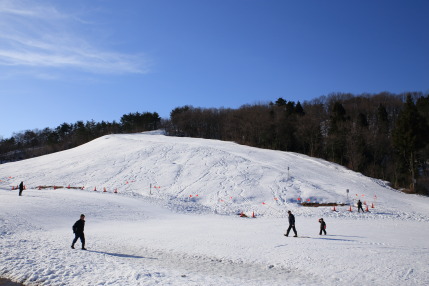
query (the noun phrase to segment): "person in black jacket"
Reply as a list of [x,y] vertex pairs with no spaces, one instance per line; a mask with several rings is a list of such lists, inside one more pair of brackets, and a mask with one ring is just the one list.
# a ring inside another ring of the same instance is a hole
[[363,213],[364,211],[364,209],[362,207],[362,203],[359,199],[357,204],[358,208],[358,211],[359,213],[361,209]]
[[323,235],[322,234],[323,231],[326,236],[326,224],[323,218],[320,218],[319,220],[320,226],[320,230],[319,235]]
[[288,211],[289,216],[288,217],[289,222],[289,226],[287,230],[286,234],[283,235],[288,236],[291,229],[293,230],[295,234],[294,237],[297,237],[297,232],[295,226],[295,218],[293,214],[292,215],[291,211]]
[[19,196],[22,196],[23,188],[24,190],[24,185],[22,181],[21,182],[19,185]]
[[74,246],[78,239],[79,238],[80,238],[82,245],[82,250],[86,250],[85,245],[84,227],[85,225],[85,215],[83,214],[81,214],[80,219],[77,221],[75,223],[72,228],[75,235],[75,237],[72,243],[71,248],[74,249],[76,248]]

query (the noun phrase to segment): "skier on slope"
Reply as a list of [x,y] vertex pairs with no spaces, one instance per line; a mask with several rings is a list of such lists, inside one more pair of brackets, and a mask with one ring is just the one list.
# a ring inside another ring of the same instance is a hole
[[289,226],[287,230],[286,234],[283,235],[288,236],[291,229],[293,230],[295,234],[294,237],[297,237],[297,232],[295,226],[295,218],[293,214],[292,215],[291,211],[288,211],[289,217],[288,215]]
[[364,211],[362,207],[362,203],[359,199],[357,204],[358,208],[358,212],[360,212],[361,209],[363,213]]
[[75,237],[72,243],[71,248],[74,249],[76,248],[74,246],[78,239],[79,238],[80,238],[82,245],[82,250],[86,250],[85,245],[85,237],[84,233],[85,219],[85,215],[83,214],[81,214],[80,219],[77,221],[75,223],[72,228],[75,235]]
[[320,218],[319,220],[320,226],[320,230],[319,235],[323,235],[322,234],[323,231],[326,236],[326,224],[323,218]]

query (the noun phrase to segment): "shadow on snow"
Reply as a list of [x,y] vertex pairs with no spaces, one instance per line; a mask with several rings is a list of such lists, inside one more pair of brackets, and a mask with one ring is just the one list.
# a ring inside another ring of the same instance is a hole
[[87,250],[89,252],[101,254],[112,256],[124,258],[128,258],[143,259],[159,259],[157,258],[152,258],[140,256],[124,254],[117,253],[113,253],[105,252],[101,251]]

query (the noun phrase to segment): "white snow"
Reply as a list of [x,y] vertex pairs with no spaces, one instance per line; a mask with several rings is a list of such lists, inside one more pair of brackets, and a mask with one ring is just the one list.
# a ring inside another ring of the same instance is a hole
[[[385,182],[363,176],[338,165],[298,154],[247,147],[230,142],[165,136],[160,132],[105,136],[73,149],[19,162],[0,165],[0,277],[30,285],[429,285],[429,198],[415,195],[407,195],[389,188]],[[82,251],[78,240],[76,250],[70,248],[73,237],[71,227],[82,212],[86,215],[85,233],[88,251]],[[295,214],[299,238],[285,237],[288,209]],[[348,206],[326,207],[303,207],[297,202],[348,203],[346,189],[353,207],[351,213]],[[367,203],[369,213],[358,213],[355,205],[358,198]],[[327,236],[318,236],[320,216],[327,222]],[[27,188],[19,198],[17,190],[11,190],[23,180]],[[57,190],[37,186],[63,186]],[[242,212],[250,217],[242,218],[237,215]]]

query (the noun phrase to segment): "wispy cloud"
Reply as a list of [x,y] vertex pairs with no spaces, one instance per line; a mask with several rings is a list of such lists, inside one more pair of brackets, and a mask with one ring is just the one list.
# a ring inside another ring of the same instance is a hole
[[35,5],[33,1],[10,0],[0,0],[0,66],[19,67],[66,69],[76,69],[92,73],[114,74],[135,73],[148,73],[148,64],[143,55],[131,55],[99,48],[94,38],[79,31],[84,30],[84,25],[92,25],[74,15],[70,15],[49,4]]

